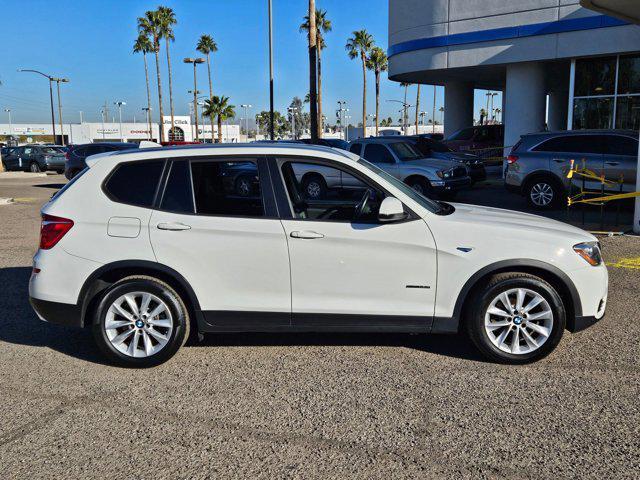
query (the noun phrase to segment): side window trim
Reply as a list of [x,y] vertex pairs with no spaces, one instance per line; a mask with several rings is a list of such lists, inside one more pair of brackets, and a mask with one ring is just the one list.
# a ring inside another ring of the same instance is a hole
[[[389,191],[367,175],[342,163],[323,158],[308,157],[300,156],[279,155],[277,156],[270,156],[267,158],[272,176],[276,198],[280,212],[279,219],[284,220],[311,221],[317,221],[319,220],[295,218],[293,211],[293,207],[287,191],[284,178],[282,174],[282,165],[287,162],[309,163],[313,163],[337,169],[345,172],[366,184],[373,187],[381,192],[386,196],[394,196]],[[398,223],[402,223],[416,220],[420,218],[414,211],[403,202],[404,208],[408,214],[406,219]],[[332,221],[335,223],[352,223],[345,221]],[[332,222],[330,219],[325,221]]]
[[[239,218],[254,219],[277,219],[279,218],[275,195],[272,188],[272,184],[266,158],[260,155],[255,156],[237,155],[226,155],[222,156],[175,157],[167,159],[167,164],[165,173],[160,183],[161,187],[161,194],[158,194],[156,201],[153,208],[159,211],[184,215],[189,215],[205,217]],[[193,174],[192,165],[195,163],[204,163],[206,162],[217,162],[221,163],[230,162],[250,162],[255,163],[257,167],[264,213],[262,216],[239,215],[208,214],[197,212],[197,206],[193,181]],[[172,212],[161,208],[162,200],[167,187],[171,167],[173,163],[182,160],[187,162],[189,173],[189,184],[193,205],[193,212],[189,213],[185,212]]]

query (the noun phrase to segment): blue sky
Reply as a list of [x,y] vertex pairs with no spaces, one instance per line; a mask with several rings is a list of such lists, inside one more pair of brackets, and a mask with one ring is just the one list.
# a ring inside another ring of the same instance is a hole
[[[3,2],[3,26],[0,32],[0,109],[11,108],[14,122],[46,122],[50,119],[47,80],[36,75],[16,72],[17,68],[32,68],[57,76],[67,76],[71,82],[62,86],[64,122],[77,122],[82,110],[86,121],[99,121],[101,105],[106,101],[114,113],[113,102],[120,100],[128,102],[122,114],[125,119],[142,118],[146,99],[142,56],[131,53],[136,34],[136,18],[161,4],[173,8],[178,20],[175,30],[176,41],[171,45],[173,73],[174,106],[176,114],[187,114],[190,95],[186,92],[193,87],[192,68],[182,63],[182,57],[196,55],[195,44],[202,33],[212,34],[220,49],[213,57],[214,93],[227,95],[236,106],[245,103],[254,105],[249,117],[268,107],[268,67],[267,0],[206,1],[196,0],[166,0],[161,2],[141,0],[82,1],[14,0]],[[326,35],[327,49],[323,51],[323,109],[330,122],[334,121],[337,100],[347,100],[354,124],[361,119],[362,74],[359,62],[348,58],[344,46],[352,31],[365,28],[373,35],[377,45],[387,50],[388,5],[386,0],[317,0],[318,8],[326,9],[334,30]],[[308,71],[306,38],[298,29],[309,3],[304,0],[273,0],[274,30],[275,105],[282,112],[295,95],[303,98],[308,88]],[[381,106],[383,117],[399,118],[398,105],[385,100],[403,98],[403,89],[397,83],[388,81],[384,73],[381,91]],[[431,111],[433,89],[422,86],[421,110]],[[166,113],[168,113],[168,89],[166,59],[163,48],[161,58]],[[374,75],[368,75],[368,113],[374,113]],[[154,63],[151,55],[150,62],[153,108],[157,104]],[[198,69],[198,88],[207,92],[206,66]],[[408,103],[415,104],[415,86],[410,89]],[[439,108],[443,102],[443,90],[439,87],[437,103]],[[480,91],[476,103],[476,112],[482,103]],[[7,122],[6,113],[2,112],[1,122]]]

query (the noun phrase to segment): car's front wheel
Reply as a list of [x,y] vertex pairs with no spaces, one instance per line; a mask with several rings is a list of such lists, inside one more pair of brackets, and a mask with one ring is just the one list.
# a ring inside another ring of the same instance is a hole
[[557,291],[546,281],[536,276],[523,273],[503,273],[495,275],[475,292],[471,300],[471,308],[467,311],[466,326],[467,332],[475,345],[484,356],[496,362],[518,364],[533,362],[546,356],[557,346],[565,329],[566,317],[564,305]]
[[189,335],[189,316],[183,301],[174,289],[167,284],[151,277],[143,276],[132,276],[119,281],[110,287],[103,296],[97,308],[93,330],[94,337],[98,346],[108,359],[119,365],[137,367],[149,367],[157,365],[171,358],[185,342]]

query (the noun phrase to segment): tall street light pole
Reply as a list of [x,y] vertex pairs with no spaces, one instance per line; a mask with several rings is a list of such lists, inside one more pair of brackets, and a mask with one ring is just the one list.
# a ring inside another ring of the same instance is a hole
[[67,83],[70,81],[66,78],[54,78],[50,80],[57,82],[57,94],[58,102],[59,118],[61,141],[61,145],[65,145],[63,125],[62,108],[60,90],[60,83]]
[[200,57],[192,58],[188,57],[184,58],[183,62],[187,64],[193,64],[193,68],[194,86],[193,93],[194,97],[193,102],[194,109],[195,127],[195,140],[199,142],[198,123],[197,98],[198,91],[197,86],[196,68],[197,64],[205,63],[205,59]]
[[252,105],[250,104],[242,104],[241,107],[242,108],[244,109],[245,117],[246,130],[247,140],[248,142],[249,136],[249,125],[248,112],[248,108],[252,108]]
[[436,85],[433,85],[433,101],[432,120],[432,133],[435,133],[435,122],[436,102]]
[[4,111],[8,113],[9,121],[9,127],[10,125],[9,133],[11,137],[13,134],[12,122],[11,109],[5,108]]
[[18,72],[26,72],[35,73],[41,75],[49,80],[50,99],[51,121],[53,138],[54,144],[55,142],[56,133],[55,120],[53,99],[53,90],[52,85],[53,77],[42,72],[36,70],[28,69],[18,69]]
[[118,101],[113,103],[118,107],[119,113],[119,125],[120,141],[123,143],[124,139],[122,131],[122,106],[126,106],[126,102],[122,101]]
[[268,0],[268,21],[269,25],[268,29],[269,35],[269,74],[270,82],[269,86],[270,104],[270,110],[269,114],[270,122],[269,132],[270,136],[270,140],[275,140],[274,127],[274,90],[273,67],[273,53],[272,30],[272,0]]
[[147,118],[148,125],[149,131],[149,141],[153,141],[152,134],[152,130],[151,111],[151,107],[144,107],[143,106],[142,111],[144,111]]

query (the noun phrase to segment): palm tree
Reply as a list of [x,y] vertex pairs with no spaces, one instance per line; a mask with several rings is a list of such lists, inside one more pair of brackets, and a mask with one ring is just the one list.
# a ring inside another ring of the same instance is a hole
[[209,117],[217,116],[218,138],[218,143],[222,143],[222,122],[227,119],[235,117],[235,106],[228,103],[230,97],[222,96],[213,96],[211,99],[205,100],[204,111],[204,115],[211,116]]
[[[315,9],[316,31],[317,70],[317,104],[319,131],[323,133],[322,100],[322,73],[321,52],[326,46],[323,34],[332,30],[332,26],[331,21],[326,18],[326,10]],[[300,31],[309,31],[309,15],[304,16],[304,21],[300,26]]]
[[153,50],[153,46],[148,36],[143,33],[140,33],[134,44],[133,51],[135,53],[142,53],[144,62],[145,74],[147,97],[147,116],[149,127],[150,138],[152,138],[151,109],[151,104],[149,80],[147,59],[145,55]]
[[174,129],[174,109],[172,93],[172,74],[170,52],[169,46],[171,42],[175,40],[173,29],[173,25],[177,23],[176,17],[174,11],[169,7],[159,6],[157,11],[160,21],[160,27],[161,37],[165,39],[167,61],[168,67],[169,94],[170,100],[171,128],[172,133]]
[[405,82],[400,82],[400,86],[405,88],[404,89],[404,98],[403,111],[402,124],[404,131],[405,136],[407,133],[406,131],[408,122],[407,109],[407,95],[408,87],[411,86],[411,83]]
[[[196,48],[197,50],[206,56],[208,72],[209,90],[211,100],[213,98],[212,79],[211,74],[210,57],[210,53],[218,51],[217,45],[213,38],[209,35],[203,34],[198,41]],[[212,127],[214,123],[214,117],[212,114],[210,117]],[[213,126],[212,128],[212,144],[213,142]]]
[[350,59],[354,59],[360,57],[362,63],[363,81],[363,109],[362,122],[366,126],[366,63],[368,54],[374,45],[373,37],[365,30],[353,31],[353,36],[349,38],[345,46]]
[[378,136],[379,122],[379,107],[380,85],[380,73],[387,70],[388,66],[388,61],[387,56],[383,49],[379,47],[373,47],[367,61],[367,68],[374,71],[375,75],[376,112],[375,117],[375,135]]
[[420,94],[420,84],[417,84],[416,104],[415,109],[415,132],[416,136],[418,134],[419,114]]
[[163,115],[162,91],[159,58],[161,32],[160,25],[160,18],[157,11],[150,11],[145,12],[144,16],[138,18],[138,31],[146,36],[150,40],[155,57],[155,60],[157,79],[159,110],[159,136],[160,142],[164,142]]

